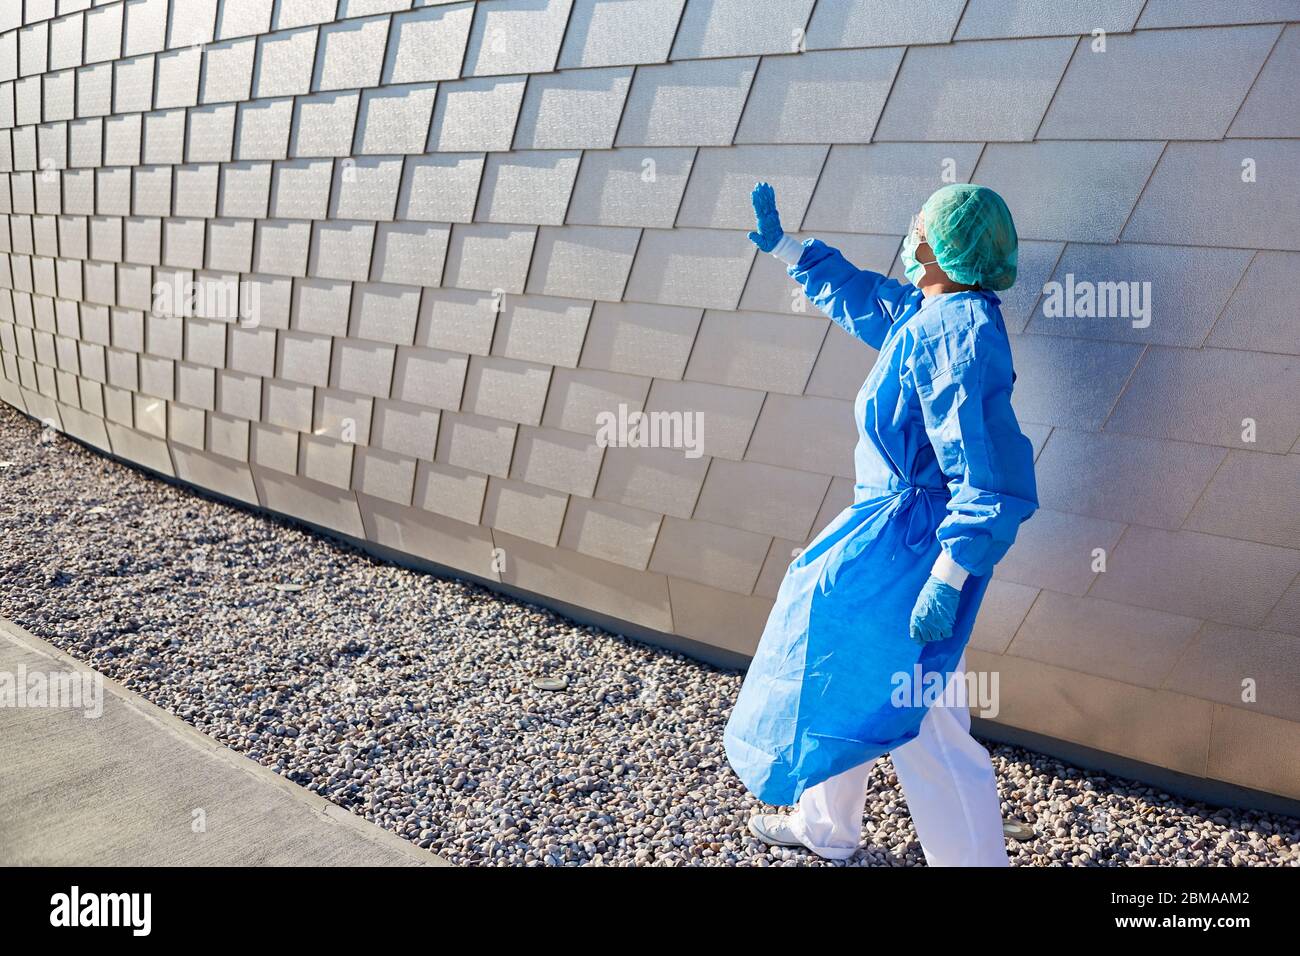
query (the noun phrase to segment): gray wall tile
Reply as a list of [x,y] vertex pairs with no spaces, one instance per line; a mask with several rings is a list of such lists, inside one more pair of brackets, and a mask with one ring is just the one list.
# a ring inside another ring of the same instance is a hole
[[206,104],[245,100],[250,96],[255,56],[257,45],[255,40],[248,38],[205,46],[203,68],[201,78],[201,102]]
[[424,406],[455,411],[461,407],[461,401],[468,365],[468,357],[457,353],[423,348],[400,348],[397,353],[393,379],[392,398]]
[[560,69],[646,63],[663,63],[668,57],[686,0],[640,0],[636,3],[627,3],[620,0],[575,0],[558,63]]
[[756,252],[743,233],[694,229],[648,230],[643,235],[623,298],[633,301],[723,309],[735,309]]
[[572,226],[556,227],[542,226],[538,231],[527,287],[529,293],[618,301],[622,296],[640,239],[640,230],[631,229]]
[[[1137,533],[1143,529],[1125,527],[1119,522],[1040,508],[1031,519],[1019,527],[1015,543],[995,569],[995,577],[1028,586],[1039,587],[1077,596],[1088,594],[1105,597],[1094,583],[1100,578],[1108,578],[1113,572],[1115,546],[1122,536]],[[1097,561],[1101,555],[1108,561],[1107,571],[1103,574]]]
[[1261,252],[1254,257],[1244,277],[1234,290],[1232,296],[1205,343],[1215,347],[1300,354],[1300,337],[1295,334],[1293,317],[1284,309],[1277,308],[1276,303],[1285,299],[1300,265],[1300,253]]
[[[1002,41],[975,41],[949,45],[909,48],[873,137],[879,140],[967,140],[1020,141],[1032,139],[1075,46],[1074,38]],[[949,81],[952,76],[962,76],[961,84]],[[1000,104],[998,109],[988,109],[990,101]]]
[[833,399],[770,394],[764,404],[745,455],[748,460],[784,466],[795,460],[810,472],[853,478],[853,450],[856,438],[849,424],[853,421],[852,402]]
[[443,269],[449,238],[449,227],[438,224],[410,223],[387,223],[378,227],[370,278],[374,281],[436,286]]
[[1187,520],[1185,527],[1214,534],[1292,548],[1300,533],[1300,515],[1295,507],[1295,491],[1300,490],[1300,454],[1278,455],[1236,450],[1231,450]]
[[397,216],[403,219],[448,222],[467,222],[473,219],[477,195],[485,161],[484,154],[436,154],[407,158],[398,200]]
[[337,92],[297,98],[291,136],[290,155],[294,157],[347,156],[351,151],[360,97],[356,92]]
[[[1171,143],[1164,152],[1123,233],[1126,241],[1158,241],[1175,235],[1181,244],[1300,250],[1300,196],[1293,190],[1270,188],[1269,184],[1289,181],[1300,173],[1300,140],[1253,140],[1246,144],[1236,142],[1214,143]],[[1202,199],[1194,205],[1178,202],[1175,196],[1198,195]]]
[[235,122],[235,159],[243,160],[262,159],[285,159],[289,154],[289,135],[294,123],[294,99],[287,98],[275,100],[267,100],[262,103],[240,103],[238,116]]
[[491,291],[500,289],[507,293],[522,292],[535,239],[536,227],[515,227],[507,225],[483,224],[466,225],[458,224],[452,227],[442,285]]
[[354,285],[348,335],[373,341],[407,345],[413,344],[421,294],[420,288],[380,283]]
[[1141,28],[1218,25],[1223,24],[1285,21],[1295,17],[1294,3],[1289,0],[1199,0],[1148,0],[1137,25]]
[[1093,52],[1084,40],[1059,86],[1038,135],[1052,139],[1218,139],[1225,134],[1280,32],[1277,26],[1259,26],[1201,30],[1146,31],[1109,38],[1104,52]]
[[635,374],[675,379],[683,376],[703,310],[668,306],[598,302],[593,307],[580,361],[581,366]]
[[473,4],[465,3],[450,6],[432,7],[400,14],[392,18],[383,78],[384,83],[413,83],[458,78],[474,10]]
[[[764,57],[736,135],[737,143],[858,143],[871,141],[903,56],[901,48],[814,52],[796,56]],[[824,99],[838,104],[836,109],[809,109],[809,102]],[[884,138],[919,138],[894,136]]]
[[1086,597],[1078,597],[1042,590],[1007,651],[1016,656],[1144,686],[1160,688],[1181,655],[1190,644],[1203,623],[1198,619]]
[[577,365],[591,309],[591,304],[575,300],[538,296],[508,296],[498,322],[492,349],[494,354],[529,361],[544,362],[554,365],[573,367]]
[[634,71],[629,67],[603,70],[585,70],[530,77],[518,120],[514,142],[515,149],[602,149],[612,147]]
[[556,0],[540,5],[530,0],[491,0],[476,6],[473,26],[468,41],[462,73],[468,77],[522,72],[529,73],[546,72],[554,69],[573,0]]
[[[1252,255],[1247,251],[1138,244],[1101,245],[1068,243],[1051,279],[1058,287],[1040,298],[1027,332],[1195,347],[1205,339],[1249,263]],[[1088,306],[1089,295],[1097,301],[1095,307]],[[1063,307],[1073,314],[1061,314]]]
[[1263,137],[1300,137],[1300,117],[1287,105],[1295,103],[1300,96],[1300,25],[1292,24],[1286,27],[1236,115],[1228,132],[1228,136]]
[[513,223],[562,223],[577,172],[580,156],[579,152],[561,152],[547,150],[491,154],[486,158],[475,217],[478,221]]
[[694,513],[696,519],[795,540],[803,540],[811,533],[813,523],[830,482],[829,476],[753,462],[735,462],[716,458],[712,463]]
[[547,489],[590,497],[595,487],[604,449],[588,436],[551,429],[522,426],[519,431],[510,477]]
[[424,151],[435,103],[436,87],[433,83],[416,86],[393,87],[365,91],[362,95],[357,124],[355,151],[364,154],[407,153],[420,153]]
[[1173,529],[1182,526],[1226,455],[1221,448],[1116,434],[1100,434],[1058,428],[1053,431],[1036,463],[1039,502],[1046,508],[1126,522]]
[[723,590],[744,594],[752,592],[770,544],[770,536],[697,521],[686,521],[667,515],[663,521],[654,551],[649,564],[650,570],[693,581]]
[[882,46],[913,44],[946,43],[951,39],[966,4],[964,0],[929,0],[920,4],[907,0],[842,0],[832,4],[818,4],[813,13],[807,32],[806,42],[809,49]]
[[464,80],[439,84],[427,148],[431,151],[463,151],[508,150],[513,138],[516,120],[524,94],[525,79],[508,77]]
[[1106,574],[1100,576],[1090,594],[1110,600],[1247,627],[1260,627],[1268,610],[1282,596],[1295,574],[1300,571],[1300,551],[1183,530],[1171,531],[1131,527],[1111,554]]
[[420,461],[418,465],[413,500],[416,506],[470,525],[479,525],[487,484],[487,476],[453,466]]
[[828,322],[820,318],[789,317],[762,313],[735,313],[709,310],[705,314],[685,376],[689,380],[801,395],[827,332]]
[[499,300],[489,293],[442,289],[436,290],[426,289],[422,296],[420,319],[417,328],[417,344],[434,348],[484,355],[489,353],[495,329]]
[[489,479],[481,522],[488,527],[554,547],[558,541],[569,496],[520,482],[493,477]]
[[389,17],[375,17],[367,19],[343,21],[321,27],[312,89],[325,91],[374,86],[378,84],[383,63],[389,28]]
[[616,225],[670,228],[674,223],[696,152],[691,148],[647,149],[642,147],[584,152],[566,217],[568,222],[593,225]]
[[257,60],[252,95],[257,98],[290,96],[307,93],[311,89],[312,75],[317,43],[317,29],[313,27],[273,34],[258,39]]
[[802,221],[822,169],[828,150],[823,146],[797,146],[769,147],[738,146],[727,148],[704,148],[698,152],[691,171],[690,179],[675,225],[693,227],[751,229],[754,218],[750,196],[755,183],[764,179],[771,184],[779,196],[782,217],[792,224]]
[[614,503],[574,497],[570,499],[559,541],[560,547],[643,571],[647,566],[662,519],[662,515]]
[[[1132,212],[1143,187],[1161,155],[1162,144],[1146,142],[1039,142],[1031,144],[989,144],[980,160],[973,180],[998,191],[1011,208],[1020,238],[1093,242],[1115,242],[1124,228],[1125,240],[1142,241],[1141,234],[1123,226]],[[1038,201],[1044,195],[1053,196],[1051,204]]]
[[618,146],[659,146],[726,145],[731,143],[757,67],[757,58],[682,61],[671,65],[644,67],[637,70],[616,141]]
[[1125,343],[1090,342],[1074,339],[1027,335],[1012,338],[1012,349],[1018,377],[1013,389],[1013,407],[1022,421],[1079,428],[1091,431],[1100,430],[1142,354],[1142,347]]
[[[1107,430],[1278,453],[1288,451],[1300,435],[1300,406],[1293,400],[1300,387],[1300,362],[1291,357],[1217,349],[1188,349],[1150,348],[1144,355],[1106,425]],[[1254,444],[1245,442],[1248,418],[1256,422]],[[1216,395],[1216,402],[1206,402],[1206,395]]]
[[620,408],[626,409],[628,413],[642,411],[651,382],[647,378],[593,370],[556,368],[551,379],[542,423],[547,427],[600,437],[602,419],[619,415]]
[[541,424],[543,411],[552,377],[552,368],[547,365],[502,358],[471,355],[465,377],[462,406],[465,411],[478,415],[535,426]]
[[672,60],[700,57],[718,57],[764,53],[795,53],[813,5],[813,0],[688,0],[671,53]]
[[513,423],[459,413],[446,413],[441,416],[436,459],[439,463],[499,477],[506,477],[509,471],[518,426]]
[[1126,33],[1132,30],[1144,5],[1144,0],[1082,0],[1068,4],[1053,3],[1049,0],[1033,0],[1009,5],[993,0],[972,0],[966,6],[955,38],[960,40],[1008,37],[1023,37],[1088,34],[1097,29],[1112,33]]
[[[822,175],[805,216],[800,220],[790,216],[787,228],[795,229],[801,220],[806,230],[850,231],[904,235],[910,222],[929,195],[949,182],[969,181],[982,148],[976,144],[881,143],[864,146],[835,146],[830,150]],[[786,214],[783,195],[778,192],[783,218]]]
[[367,448],[357,448],[354,456],[351,486],[360,493],[377,497],[399,504],[410,505],[413,493],[416,467],[416,459],[379,449]]

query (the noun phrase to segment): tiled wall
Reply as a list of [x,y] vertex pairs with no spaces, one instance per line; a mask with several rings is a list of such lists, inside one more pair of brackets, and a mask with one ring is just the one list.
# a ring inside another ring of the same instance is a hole
[[[748,653],[791,553],[851,499],[852,398],[875,356],[795,298],[780,266],[746,241],[751,183],[773,181],[788,229],[837,243],[862,267],[892,270],[907,219],[944,178],[988,183],[1008,197],[1023,235],[1021,281],[1004,299],[1018,366],[1017,409],[1037,448],[1042,507],[997,573],[975,638],[972,664],[1002,671],[1002,721],[1190,774],[1300,797],[1300,722],[1300,21],[1297,0],[479,0],[0,0],[0,398],[97,447],[205,488],[646,628]],[[701,449],[610,447],[598,440],[598,415],[619,409],[702,414]],[[1048,316],[1044,283],[1150,282],[1150,320]],[[156,291],[200,286],[196,315]]]

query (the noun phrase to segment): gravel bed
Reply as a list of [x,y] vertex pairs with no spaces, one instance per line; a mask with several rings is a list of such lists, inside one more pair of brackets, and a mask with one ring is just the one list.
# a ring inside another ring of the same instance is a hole
[[[888,759],[874,770],[862,851],[846,863],[827,863],[799,850],[767,848],[748,835],[744,822],[760,807],[728,768],[721,744],[723,725],[740,683],[739,675],[588,627],[476,586],[397,568],[287,523],[213,501],[108,460],[0,405],[0,613],[124,684],[230,748],[458,865],[925,865]],[[1014,865],[1246,864],[1300,866],[1300,819],[1257,812],[1214,808],[1015,747],[991,745],[1005,812],[1030,824],[1033,837],[1009,844]],[[568,689],[556,692],[533,687],[537,677],[564,677]]]

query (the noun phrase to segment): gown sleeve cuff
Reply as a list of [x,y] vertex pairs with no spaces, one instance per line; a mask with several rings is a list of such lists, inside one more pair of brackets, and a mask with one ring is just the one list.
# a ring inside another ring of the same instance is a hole
[[784,234],[770,254],[790,266],[796,265],[802,256],[804,249],[803,244],[788,234]]
[[957,590],[961,589],[969,573],[954,561],[946,550],[941,549],[939,556],[933,566],[931,571],[932,575]]

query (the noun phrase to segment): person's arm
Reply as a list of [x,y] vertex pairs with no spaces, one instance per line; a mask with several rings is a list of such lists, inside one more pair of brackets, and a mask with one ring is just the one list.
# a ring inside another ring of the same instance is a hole
[[[782,260],[789,264],[788,274],[802,285],[806,296],[813,304],[850,334],[878,350],[893,323],[909,315],[920,307],[923,298],[919,290],[908,283],[902,283],[881,274],[855,267],[836,249],[817,239],[811,239],[800,245],[787,236],[782,238],[798,249],[798,258]],[[784,252],[786,256],[794,256],[794,249],[779,246],[773,253]]]
[[915,363],[913,371],[927,434],[951,493],[946,516],[936,532],[942,550],[931,574],[959,590],[967,575],[988,575],[1014,542],[1019,526],[1038,508],[1031,442],[1022,434],[1011,405],[1012,371],[1009,349],[1003,337],[986,336],[955,364],[935,372],[924,357]]
[[811,239],[802,244],[783,232],[772,186],[760,182],[754,188],[752,198],[756,219],[756,228],[748,237],[760,249],[787,263],[789,275],[801,284],[810,301],[850,334],[876,349],[880,348],[891,325],[919,308],[923,297],[915,287],[867,270],[858,269],[846,260],[839,251],[816,239]]

